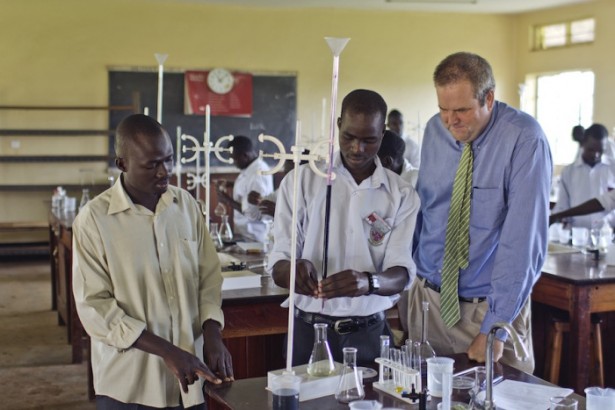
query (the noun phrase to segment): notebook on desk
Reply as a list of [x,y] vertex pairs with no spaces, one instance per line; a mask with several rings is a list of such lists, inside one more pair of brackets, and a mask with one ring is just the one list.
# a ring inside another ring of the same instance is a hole
[[261,287],[261,275],[248,270],[239,270],[237,271],[223,271],[222,274],[223,278],[222,291],[240,289]]

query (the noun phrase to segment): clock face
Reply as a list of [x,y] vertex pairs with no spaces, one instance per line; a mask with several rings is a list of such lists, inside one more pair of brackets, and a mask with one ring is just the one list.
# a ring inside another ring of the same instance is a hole
[[207,83],[210,89],[214,92],[218,94],[225,94],[229,92],[232,88],[234,84],[234,78],[231,72],[225,69],[221,68],[215,68],[208,73],[207,79]]

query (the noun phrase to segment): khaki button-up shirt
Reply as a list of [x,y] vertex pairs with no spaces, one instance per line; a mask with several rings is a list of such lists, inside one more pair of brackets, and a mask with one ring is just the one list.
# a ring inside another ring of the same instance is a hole
[[187,394],[182,394],[180,384],[161,358],[131,347],[145,329],[202,358],[202,324],[210,318],[224,325],[221,307],[221,289],[222,279],[219,260],[196,201],[185,191],[171,186],[160,199],[154,212],[132,202],[118,179],[114,186],[89,202],[79,213],[73,225],[73,287],[77,310],[84,328],[91,337],[92,363],[96,395],[105,395],[126,403],[136,403],[156,407],[178,406],[181,394],[184,406],[189,407],[203,402],[202,382],[193,383]]

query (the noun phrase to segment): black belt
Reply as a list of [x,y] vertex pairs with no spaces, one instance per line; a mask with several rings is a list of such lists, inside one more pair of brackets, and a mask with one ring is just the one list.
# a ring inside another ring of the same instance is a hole
[[[417,274],[417,278],[422,281],[423,281],[423,286],[427,288],[431,289],[439,293],[440,293],[441,289],[440,286],[437,285],[424,278]],[[488,299],[485,297],[479,297],[469,298],[461,296],[458,296],[459,301],[463,302],[472,303],[480,303],[485,301]]]
[[323,323],[336,332],[341,335],[352,333],[358,330],[370,327],[371,326],[384,320],[385,316],[384,312],[380,312],[367,316],[341,317],[336,317],[303,311],[299,309],[295,309],[295,317],[301,319],[305,322],[312,325],[316,323]]

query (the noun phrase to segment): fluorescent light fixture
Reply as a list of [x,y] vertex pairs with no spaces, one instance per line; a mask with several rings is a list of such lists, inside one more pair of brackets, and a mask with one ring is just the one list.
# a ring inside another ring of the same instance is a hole
[[476,4],[479,0],[385,0],[386,2],[393,3],[398,3],[421,4],[426,4],[424,5],[433,4]]

